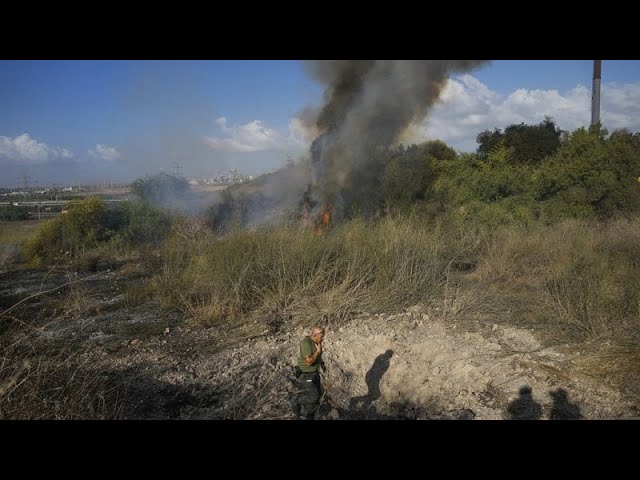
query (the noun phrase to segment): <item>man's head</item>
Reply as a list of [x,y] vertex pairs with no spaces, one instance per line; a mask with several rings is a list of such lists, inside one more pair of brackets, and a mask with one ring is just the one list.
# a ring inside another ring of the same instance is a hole
[[322,342],[324,337],[324,328],[321,327],[317,325],[316,325],[312,327],[311,332],[311,338],[314,342],[314,343],[318,344]]

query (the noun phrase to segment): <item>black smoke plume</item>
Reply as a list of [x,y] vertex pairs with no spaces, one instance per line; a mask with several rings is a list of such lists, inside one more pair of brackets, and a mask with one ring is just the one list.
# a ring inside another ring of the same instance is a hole
[[275,196],[262,191],[255,193],[247,188],[227,194],[224,205],[212,206],[214,224],[226,223],[230,217],[251,219],[251,224],[259,224],[261,219],[273,220],[278,209],[291,211],[292,206],[315,220],[329,209],[333,218],[340,218],[351,212],[356,201],[370,197],[379,187],[387,157],[383,152],[399,141],[409,126],[422,120],[437,100],[451,74],[466,72],[483,65],[486,61],[472,60],[333,60],[329,61],[306,61],[305,65],[310,74],[326,86],[323,105],[319,108],[307,108],[301,112],[300,118],[309,131],[316,135],[311,145],[309,158],[304,159],[289,173],[279,172],[267,183],[286,189],[290,194],[279,193]]
[[326,85],[324,104],[315,120],[315,126],[320,133],[311,146],[312,169],[311,194],[315,208],[324,208],[329,204],[336,215],[342,215],[350,205],[355,190],[362,192],[376,187],[375,182],[379,177],[376,173],[380,166],[376,161],[379,151],[395,144],[410,125],[423,119],[437,100],[450,74],[466,72],[482,65],[485,61],[469,60],[336,60],[306,62],[307,67],[313,77]]

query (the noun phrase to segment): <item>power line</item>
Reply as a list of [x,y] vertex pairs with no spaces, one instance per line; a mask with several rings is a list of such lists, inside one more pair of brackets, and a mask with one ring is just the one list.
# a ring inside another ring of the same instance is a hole
[[18,181],[22,181],[23,187],[25,191],[25,192],[29,190],[30,185],[29,181],[30,182],[31,177],[25,173],[18,177],[17,178]]

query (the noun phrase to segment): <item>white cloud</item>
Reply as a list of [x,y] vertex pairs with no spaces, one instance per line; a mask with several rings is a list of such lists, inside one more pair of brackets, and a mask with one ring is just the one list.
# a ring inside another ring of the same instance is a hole
[[305,149],[308,145],[308,139],[302,123],[298,118],[293,118],[289,123],[288,132],[284,134],[266,125],[261,120],[254,120],[243,125],[232,127],[227,126],[227,120],[224,116],[215,120],[222,133],[221,137],[202,137],[205,143],[215,150],[231,152],[253,152],[275,150]]
[[[538,124],[547,116],[551,117],[561,129],[571,131],[590,124],[591,108],[591,88],[579,85],[567,91],[518,89],[504,95],[492,90],[469,73],[450,79],[439,100],[426,119],[411,127],[403,139],[409,142],[420,142],[430,139],[440,139],[459,149],[470,151],[476,150],[476,135],[485,130],[502,129],[513,124]],[[291,118],[286,133],[267,126],[264,122],[257,120],[238,126],[229,126],[226,117],[220,117],[214,121],[219,129],[219,135],[203,137],[203,141],[213,149],[230,152],[250,152],[306,149],[317,133],[304,127],[303,122],[298,118]],[[620,128],[627,128],[633,131],[640,131],[640,83],[627,84],[603,83],[601,95],[601,121],[610,132]]]
[[[485,130],[497,128],[502,129],[512,124],[536,124],[541,122],[545,116],[551,116],[561,129],[571,131],[582,126],[589,125],[591,118],[591,88],[580,85],[564,93],[554,90],[534,90],[518,89],[507,95],[501,95],[491,90],[484,84],[471,75],[467,74],[450,80],[444,90],[439,101],[425,120],[411,127],[409,138],[411,142],[419,142],[429,139],[440,139],[457,148],[473,152],[477,146],[475,139],[477,134]],[[619,85],[612,83],[603,83],[601,94],[601,119],[604,127],[611,131],[621,128],[627,128],[633,131],[640,131],[640,83]]]
[[70,151],[62,147],[56,146],[50,146],[44,143],[39,142],[32,138],[27,132],[14,138],[4,136],[0,136],[0,158],[3,158],[19,162],[35,164],[42,164],[56,161],[57,160],[70,160],[75,158],[74,154]]
[[121,155],[116,148],[100,144],[96,144],[95,149],[88,150],[88,154],[92,157],[109,161],[114,161],[120,159]]

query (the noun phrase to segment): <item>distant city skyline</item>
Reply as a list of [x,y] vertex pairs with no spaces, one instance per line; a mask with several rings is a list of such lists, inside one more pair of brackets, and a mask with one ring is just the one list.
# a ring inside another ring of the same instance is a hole
[[[323,88],[309,77],[301,61],[74,61],[0,61],[0,186],[20,186],[26,174],[31,182],[68,184],[126,182],[149,173],[172,172],[177,161],[185,177],[213,177],[217,171],[235,169],[243,175],[258,175],[278,168],[306,152],[310,141],[299,118],[305,107],[321,105]],[[564,131],[590,125],[592,60],[500,60],[471,72],[451,78],[438,103],[425,119],[413,125],[404,142],[440,139],[459,150],[472,151],[476,149],[475,137],[482,131],[518,123],[537,124],[550,115]],[[640,61],[602,60],[601,121],[610,132],[620,128],[640,131]]]

